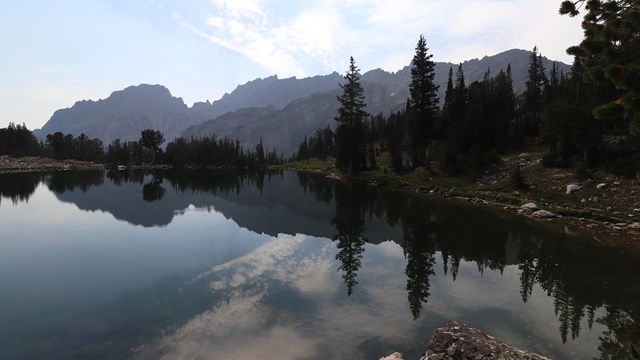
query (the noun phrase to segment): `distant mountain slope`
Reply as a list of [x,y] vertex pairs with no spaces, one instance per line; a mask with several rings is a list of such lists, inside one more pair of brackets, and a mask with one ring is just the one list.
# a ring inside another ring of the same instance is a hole
[[239,85],[231,94],[224,94],[222,98],[213,102],[211,108],[210,118],[243,108],[272,106],[278,109],[281,109],[294,100],[308,96],[315,93],[329,91],[333,90],[342,79],[342,76],[335,72],[331,74],[298,79],[294,77],[283,79],[279,79],[276,75],[262,79],[257,79],[250,81],[243,85]]
[[[310,136],[317,128],[334,127],[338,106],[336,98],[340,91],[338,84],[343,80],[335,74],[324,76],[335,81],[333,88],[327,91],[315,93],[303,98],[295,99],[282,109],[272,106],[255,107],[227,113],[204,123],[190,127],[183,132],[184,137],[217,135],[218,137],[227,136],[233,139],[239,139],[244,146],[254,146],[261,138],[265,146],[273,148],[288,155],[297,150],[297,146],[305,136]],[[386,114],[404,107],[409,96],[410,65],[393,74],[380,69],[371,70],[361,75],[361,81],[365,90],[367,109],[371,114],[381,113]],[[465,61],[462,66],[467,84],[482,79],[488,70],[494,75],[507,68],[511,63],[514,90],[520,94],[525,88],[530,52],[523,50],[510,50],[497,55]],[[440,87],[439,92],[440,100],[444,98],[449,69],[453,68],[455,74],[458,64],[438,62],[435,67],[436,74],[435,81]],[[278,88],[291,79],[280,80],[272,78],[260,88]],[[571,66],[557,62],[557,67],[566,73],[570,72]],[[548,71],[552,68],[553,61],[543,57],[543,64]],[[227,97],[239,96],[234,92]],[[318,81],[320,77],[313,77]]]
[[[227,136],[233,139],[239,139],[241,144],[246,147],[252,147],[262,139],[265,146],[271,149],[276,148],[277,151],[288,155],[297,150],[298,145],[304,137],[312,134],[319,128],[323,128],[327,126],[334,128],[338,105],[336,98],[341,89],[337,86],[330,91],[315,94],[292,101],[282,109],[277,109],[272,106],[247,108],[227,113],[209,121],[190,127],[183,132],[183,136],[187,138],[193,137],[210,136],[214,134],[219,137]],[[367,109],[371,114],[388,113],[402,109],[406,104],[407,96],[398,96],[389,92],[389,88],[378,83],[371,83],[363,81],[367,103]]]
[[114,92],[106,99],[96,101],[86,100],[77,102],[70,108],[57,110],[43,128],[33,133],[42,139],[47,134],[59,131],[76,135],[83,133],[92,138],[100,138],[106,147],[113,139],[129,140],[135,140],[139,139],[141,131],[148,128],[156,129],[162,131],[167,139],[172,139],[187,127],[210,119],[209,111],[203,112],[196,107],[189,109],[180,98],[173,97],[167,88],[160,85],[149,85],[144,84],[137,86],[131,86],[123,90]]
[[[253,146],[262,138],[265,145],[287,154],[295,151],[296,145],[320,127],[335,126],[334,119],[337,107],[336,96],[340,91],[338,84],[342,81],[342,76],[335,72],[331,74],[300,79],[294,78],[280,79],[276,76],[250,81],[212,103],[207,102],[197,103],[189,109],[180,98],[173,97],[167,88],[159,85],[136,85],[113,93],[107,99],[95,101],[79,101],[70,108],[56,111],[42,129],[34,132],[40,138],[57,131],[77,135],[84,133],[91,138],[99,138],[107,145],[115,139],[136,140],[143,129],[152,128],[163,132],[168,142],[179,136],[228,136],[248,146]],[[401,109],[409,96],[410,65],[396,72],[392,73],[379,69],[368,71],[361,76],[369,112],[373,114],[381,112],[385,114]],[[530,52],[523,50],[510,50],[493,56],[465,61],[462,65],[467,83],[481,79],[489,68],[494,75],[511,64],[515,92],[520,92],[524,89]],[[439,96],[443,99],[449,69],[453,67],[455,73],[458,64],[440,62],[436,64],[436,83],[440,85]],[[570,71],[570,65],[558,63],[559,69],[566,73]],[[551,69],[552,61],[543,57],[543,64],[547,70]]]

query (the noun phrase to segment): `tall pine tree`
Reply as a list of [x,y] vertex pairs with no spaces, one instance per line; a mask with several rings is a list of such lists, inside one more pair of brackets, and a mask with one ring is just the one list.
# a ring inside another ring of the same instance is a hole
[[415,50],[415,53],[412,63],[411,73],[409,108],[412,120],[412,135],[410,152],[413,167],[422,166],[425,162],[425,152],[429,141],[435,138],[435,124],[438,117],[438,99],[437,95],[438,87],[434,82],[435,74],[435,63],[431,60],[433,55],[428,54],[425,37],[421,34]]
[[525,90],[523,94],[524,100],[524,110],[527,121],[527,131],[528,135],[537,135],[539,130],[540,114],[545,104],[545,95],[548,85],[548,81],[542,61],[541,55],[538,52],[537,47],[534,47],[530,55],[528,72]]
[[336,144],[337,148],[336,161],[336,167],[346,174],[351,174],[355,171],[362,169],[366,166],[366,149],[364,129],[364,123],[368,116],[365,110],[366,106],[363,88],[359,81],[359,71],[352,56],[350,62],[349,68],[344,78],[345,82],[341,84],[342,94],[337,96],[339,104],[338,115],[335,119],[338,123],[336,131]]

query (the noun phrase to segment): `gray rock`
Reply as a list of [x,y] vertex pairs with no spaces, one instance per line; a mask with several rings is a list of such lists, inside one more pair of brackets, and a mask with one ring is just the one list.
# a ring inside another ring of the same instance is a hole
[[582,188],[583,187],[578,184],[570,184],[566,186],[566,194],[569,195],[574,194],[572,193],[576,192]]
[[402,354],[398,353],[400,352],[396,352],[388,356],[379,359],[382,360],[403,360]]
[[520,208],[523,209],[528,209],[533,211],[538,210],[538,206],[534,203],[533,202],[529,202],[529,203],[522,204]]
[[597,185],[596,188],[598,189],[602,189],[608,186],[608,184],[606,183],[601,183]]
[[463,323],[452,321],[446,323],[437,330],[432,336],[425,353],[421,360],[442,360],[465,359],[516,359],[547,360],[549,359],[537,354],[531,353],[515,348]]
[[533,213],[532,216],[538,218],[552,218],[557,217],[557,214],[547,210],[538,210]]

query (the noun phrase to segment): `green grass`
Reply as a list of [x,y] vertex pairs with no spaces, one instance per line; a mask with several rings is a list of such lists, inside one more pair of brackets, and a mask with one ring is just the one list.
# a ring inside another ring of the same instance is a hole
[[282,170],[289,169],[305,171],[335,171],[335,160],[332,156],[323,160],[317,158],[301,161],[289,162],[279,165],[273,165],[269,168],[274,169]]

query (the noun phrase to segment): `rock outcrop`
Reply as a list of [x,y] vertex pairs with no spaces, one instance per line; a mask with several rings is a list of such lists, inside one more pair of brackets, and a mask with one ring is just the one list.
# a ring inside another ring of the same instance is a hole
[[432,335],[425,354],[420,360],[442,360],[465,359],[516,359],[539,360],[549,359],[537,354],[531,353],[515,348],[463,323],[455,321],[449,321],[442,326]]

